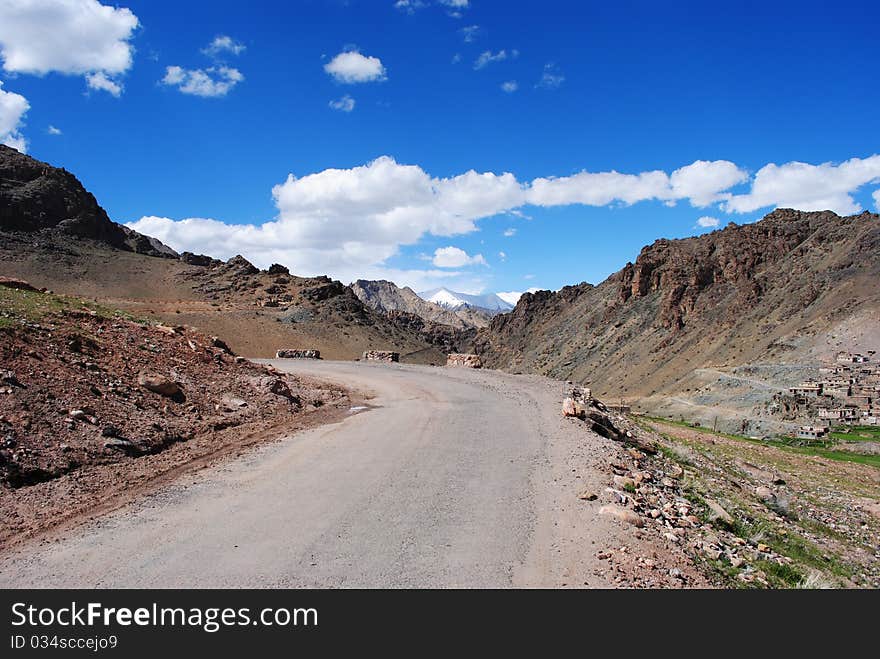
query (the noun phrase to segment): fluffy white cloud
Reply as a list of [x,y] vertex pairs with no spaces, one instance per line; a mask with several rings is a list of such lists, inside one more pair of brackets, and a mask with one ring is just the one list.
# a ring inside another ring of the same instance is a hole
[[347,94],[336,100],[331,100],[329,103],[329,107],[336,110],[348,113],[354,110],[357,101]]
[[702,216],[696,221],[697,226],[704,228],[714,228],[720,226],[720,220],[717,218],[709,216]]
[[535,87],[547,89],[555,89],[562,85],[565,80],[564,76],[559,70],[557,66],[553,63],[549,63],[545,65],[542,75]]
[[110,78],[102,71],[86,75],[86,80],[87,84],[90,89],[105,91],[116,97],[120,96],[123,90],[122,84]]
[[511,81],[507,81],[501,84],[501,88],[504,92],[508,93],[512,93],[518,90],[518,83],[514,80]]
[[58,128],[53,125],[49,125],[47,128],[47,133],[50,135],[56,136],[61,135],[63,134],[62,130]]
[[692,205],[702,207],[725,197],[722,192],[747,178],[747,174],[729,161],[698,161],[675,170],[670,174],[658,170],[634,174],[623,174],[615,171],[594,173],[583,172],[567,177],[534,179],[528,194],[529,202],[541,206],[553,206],[577,203],[594,206],[604,206],[616,201],[631,204],[641,201],[656,200],[671,202],[682,199],[689,199]]
[[469,0],[438,0],[439,4],[445,5],[445,6],[458,9],[465,9],[469,7]]
[[355,50],[350,50],[338,54],[324,66],[324,70],[335,79],[340,82],[349,84],[386,80],[386,69],[378,57],[366,56]]
[[239,70],[231,67],[222,66],[205,69],[186,69],[179,66],[168,66],[164,77],[161,82],[165,85],[178,88],[181,93],[205,97],[219,97],[224,96],[241,81],[245,78]]
[[515,228],[508,228],[503,232],[503,236],[506,237],[512,237],[517,233],[517,229]]
[[23,125],[23,118],[30,106],[26,98],[20,94],[3,90],[3,82],[0,80],[0,143],[14,148],[23,153],[27,152],[27,141],[20,132]]
[[[145,217],[129,226],[160,239],[177,249],[202,252],[225,258],[241,253],[261,267],[280,261],[303,275],[329,274],[346,282],[360,277],[392,279],[422,290],[436,286],[442,280],[460,290],[479,290],[474,273],[437,270],[394,270],[386,264],[403,246],[417,244],[426,234],[447,237],[475,232],[479,220],[503,213],[515,213],[528,204],[540,206],[632,204],[650,200],[668,203],[687,200],[696,207],[716,198],[718,209],[736,199],[724,189],[742,180],[742,170],[727,161],[698,161],[669,173],[659,170],[630,174],[615,172],[583,172],[563,178],[541,178],[520,183],[513,174],[470,171],[446,178],[433,177],[418,166],[400,164],[388,156],[351,169],[329,169],[297,178],[292,175],[272,189],[279,216],[261,225],[238,225],[198,218],[176,221],[167,218]],[[441,249],[429,258],[437,268],[457,268],[486,261],[479,255],[471,256],[455,247]],[[853,192],[869,174],[865,172],[848,180]],[[863,162],[875,162],[880,156],[873,156]],[[708,215],[698,222],[707,224]]]
[[670,177],[670,184],[674,198],[689,198],[692,204],[699,207],[704,207],[721,199],[721,192],[747,180],[748,174],[731,162],[722,160],[714,161],[708,161],[698,160],[691,164],[673,171]]
[[499,259],[502,261],[506,261],[507,257],[507,256],[506,252],[502,251],[499,251],[498,254]]
[[826,163],[815,165],[799,162],[791,162],[781,165],[771,163],[761,168],[755,175],[749,193],[730,196],[723,208],[729,212],[748,213],[764,207],[790,207],[802,210],[832,210],[842,215],[860,212],[861,206],[852,198],[852,193],[864,185],[880,181],[880,155],[874,155],[865,159],[853,158],[840,164]]
[[880,211],[880,188],[872,193],[873,201],[874,199],[875,208],[879,213]]
[[470,265],[488,265],[482,254],[469,255],[462,249],[452,246],[440,248],[435,250],[432,262],[435,267],[446,268],[458,268]]
[[519,55],[519,51],[515,49],[508,51],[503,49],[495,53],[489,50],[485,51],[479,55],[477,59],[475,60],[473,68],[477,70],[483,69],[491,63],[503,61],[509,59],[516,59]]
[[0,56],[3,60],[3,67],[6,72],[44,75],[51,72],[87,76],[90,88],[111,91],[122,88],[116,82],[106,83],[125,73],[131,67],[133,48],[130,42],[139,20],[129,9],[103,5],[96,0],[6,0],[0,3]]
[[246,46],[227,35],[219,35],[206,47],[201,51],[206,55],[210,57],[217,58],[227,53],[234,55],[240,55],[246,48]]

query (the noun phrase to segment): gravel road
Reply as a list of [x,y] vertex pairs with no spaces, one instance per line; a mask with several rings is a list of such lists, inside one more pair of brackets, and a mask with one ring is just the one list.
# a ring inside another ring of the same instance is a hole
[[0,558],[0,587],[608,587],[614,582],[595,554],[604,547],[636,542],[632,529],[597,513],[601,501],[585,502],[577,497],[585,488],[601,492],[607,483],[607,460],[617,446],[585,430],[582,423],[560,417],[563,383],[532,376],[514,376],[493,371],[318,361],[276,360],[275,367],[338,382],[369,394],[368,409],[354,410],[344,421],[280,439],[241,456],[188,476],[128,506],[52,538],[19,546]]

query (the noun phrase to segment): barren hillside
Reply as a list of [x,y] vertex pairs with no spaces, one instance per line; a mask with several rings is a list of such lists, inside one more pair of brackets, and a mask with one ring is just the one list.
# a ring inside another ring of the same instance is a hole
[[[523,295],[514,312],[500,316],[478,335],[476,347],[490,367],[544,374],[586,382],[604,397],[630,399],[644,408],[697,416],[738,417],[758,400],[739,400],[757,388],[781,386],[804,375],[795,367],[829,357],[839,349],[873,349],[880,339],[880,216],[870,213],[844,218],[830,212],[801,212],[779,209],[753,225],[730,225],[722,230],[684,240],[659,240],[643,249],[637,260],[595,287],[585,283],[560,289]],[[747,384],[733,369],[745,365],[770,366],[766,382],[757,376],[747,387],[724,392],[726,377]],[[714,394],[701,401],[697,393],[712,389]]]

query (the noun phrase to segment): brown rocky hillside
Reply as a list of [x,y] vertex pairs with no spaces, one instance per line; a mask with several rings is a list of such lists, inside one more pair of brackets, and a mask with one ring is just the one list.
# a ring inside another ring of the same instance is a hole
[[350,286],[358,298],[368,306],[380,312],[403,312],[416,315],[429,322],[446,325],[458,329],[466,329],[487,326],[492,317],[487,311],[468,306],[452,310],[422,299],[409,287],[399,287],[393,282],[382,280],[358,280]]
[[[692,399],[698,389],[717,383],[716,375],[745,364],[798,365],[829,356],[839,349],[876,349],[880,334],[880,216],[868,212],[845,218],[830,212],[803,212],[780,209],[751,225],[734,225],[708,234],[680,240],[659,240],[643,249],[638,258],[597,286],[584,283],[555,292],[545,291],[523,295],[513,312],[495,318],[477,337],[477,349],[489,366],[585,381],[604,398],[640,401],[648,410],[673,397],[681,397],[683,412],[736,416],[743,410],[740,404],[719,394],[713,403]],[[795,368],[790,377],[801,377]]]
[[84,509],[123,499],[163,474],[243,449],[263,437],[346,412],[351,401],[338,387],[282,373],[235,356],[222,341],[187,328],[155,325],[84,299],[41,292],[20,281],[0,280],[0,504],[4,511],[4,523],[0,527],[0,546],[16,537],[50,526]]
[[107,305],[175,325],[185,324],[222,337],[237,353],[257,357],[272,357],[278,348],[309,348],[321,350],[323,357],[354,360],[366,349],[389,349],[401,352],[403,360],[424,363],[445,361],[445,353],[457,348],[450,332],[405,316],[390,316],[367,307],[347,286],[324,277],[305,278],[292,275],[281,265],[262,272],[239,256],[225,263],[208,257],[186,253],[180,255],[153,238],[144,236],[114,222],[72,174],[0,145],[0,276],[20,278],[60,293],[86,296]]

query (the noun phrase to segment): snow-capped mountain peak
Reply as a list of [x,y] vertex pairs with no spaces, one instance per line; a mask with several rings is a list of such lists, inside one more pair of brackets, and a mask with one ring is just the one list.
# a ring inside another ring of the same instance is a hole
[[417,294],[423,299],[448,309],[456,309],[466,306],[475,307],[499,313],[509,311],[514,306],[493,293],[481,295],[472,295],[456,292],[442,287]]

